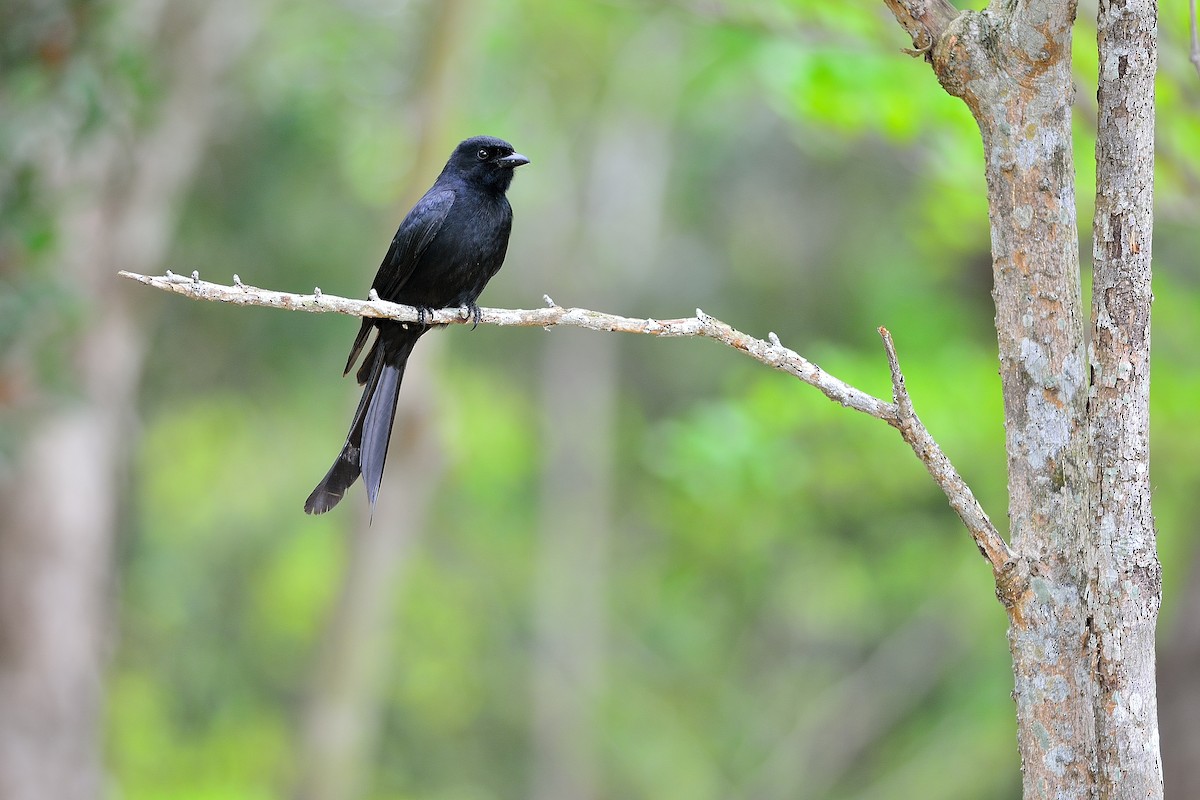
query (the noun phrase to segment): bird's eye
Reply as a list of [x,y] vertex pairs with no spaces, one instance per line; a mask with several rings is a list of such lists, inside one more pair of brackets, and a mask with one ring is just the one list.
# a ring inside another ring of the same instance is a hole
[[485,148],[480,148],[477,153],[477,157],[481,160],[487,160],[490,154],[489,150]]

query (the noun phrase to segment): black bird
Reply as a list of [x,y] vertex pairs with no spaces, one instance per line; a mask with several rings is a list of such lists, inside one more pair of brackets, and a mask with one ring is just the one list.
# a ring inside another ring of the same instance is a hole
[[[438,178],[402,221],[371,285],[381,299],[429,310],[453,307],[467,307],[478,322],[477,298],[505,260],[513,213],[505,194],[511,183],[514,169],[530,161],[502,139],[483,136],[464,140],[456,148]],[[332,467],[307,499],[304,510],[310,514],[322,514],[335,506],[358,477],[362,474],[372,512],[376,503],[403,374],[415,342],[430,328],[422,321],[416,324],[364,318],[343,374],[351,371],[373,327],[379,331],[355,377],[365,387],[344,445]]]

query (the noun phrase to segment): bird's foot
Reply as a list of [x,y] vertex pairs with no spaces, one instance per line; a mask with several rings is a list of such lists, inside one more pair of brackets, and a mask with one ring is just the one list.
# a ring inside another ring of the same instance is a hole
[[414,324],[418,329],[423,331],[433,327],[433,323],[430,321],[435,311],[431,306],[414,306],[417,313],[418,320],[414,323],[403,322],[399,325],[404,329],[408,331],[410,324]]
[[464,320],[468,319],[472,320],[472,331],[477,327],[481,319],[481,308],[474,302],[469,302],[462,307],[462,314]]

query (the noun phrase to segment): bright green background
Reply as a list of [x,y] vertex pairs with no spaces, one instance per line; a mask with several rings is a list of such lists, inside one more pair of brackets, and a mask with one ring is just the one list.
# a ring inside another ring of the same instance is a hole
[[[697,307],[759,337],[770,331],[833,374],[882,397],[890,390],[877,325],[893,331],[919,413],[1001,528],[1005,527],[1003,432],[991,307],[986,208],[978,136],[964,105],[942,93],[927,66],[898,52],[909,44],[881,3],[508,0],[467,3],[437,163],[411,163],[418,119],[412,105],[431,16],[427,3],[298,1],[270,7],[263,35],[232,71],[217,136],[188,198],[166,268],[287,290],[362,295],[405,206],[427,185],[456,140],[482,131],[506,137],[531,159],[510,191],[516,222],[507,264],[483,296],[485,306],[536,307],[542,298],[634,316],[687,316]],[[604,500],[608,512],[601,689],[589,702],[602,798],[1013,798],[1020,791],[1005,626],[986,565],[918,461],[889,427],[831,404],[812,389],[710,342],[611,337],[606,385],[615,386]],[[339,375],[355,320],[195,303],[133,287],[149,341],[135,471],[119,558],[120,639],[109,681],[107,744],[114,796],[128,798],[264,798],[287,792],[296,774],[294,729],[363,497],[358,486],[334,513],[312,520],[299,509],[337,450],[357,394]],[[442,331],[428,351],[445,466],[426,526],[394,584],[379,742],[368,759],[369,798],[456,800],[527,797],[532,777],[530,693],[544,494],[547,347],[580,348],[575,369],[587,373],[587,333],[486,328]],[[1186,19],[1163,12],[1153,410],[1155,506],[1165,567],[1164,637],[1188,571],[1198,500],[1197,393],[1200,81],[1186,62]],[[148,111],[157,103],[154,64],[121,44],[122,14],[99,13],[84,56],[55,76],[18,49],[7,53],[9,93],[28,109],[56,103],[103,127],[105,108],[86,110],[99,85],[135,93]],[[28,195],[16,180],[4,196],[5,241],[27,267],[5,276],[0,343],[27,338],[35,313],[52,317],[53,199]],[[1085,3],[1076,46],[1079,213],[1090,227],[1095,49]],[[52,326],[38,328],[47,376],[71,392]],[[395,494],[382,498],[376,526],[409,512]],[[574,419],[557,437],[585,436],[591,420]]]

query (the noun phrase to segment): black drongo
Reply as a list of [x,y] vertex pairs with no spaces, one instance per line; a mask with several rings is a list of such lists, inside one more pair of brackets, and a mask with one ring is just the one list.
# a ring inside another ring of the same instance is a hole
[[[505,260],[513,213],[505,194],[512,181],[514,168],[529,162],[508,143],[495,137],[476,137],[460,142],[436,181],[402,221],[371,285],[381,299],[426,309],[466,307],[478,318],[477,298]],[[364,318],[351,350],[344,374],[352,369],[373,327],[378,333],[355,377],[365,387],[344,445],[332,467],[306,501],[306,513],[322,514],[337,504],[354,481],[362,475],[372,511],[376,502],[405,365],[418,338],[429,329],[428,325]]]

